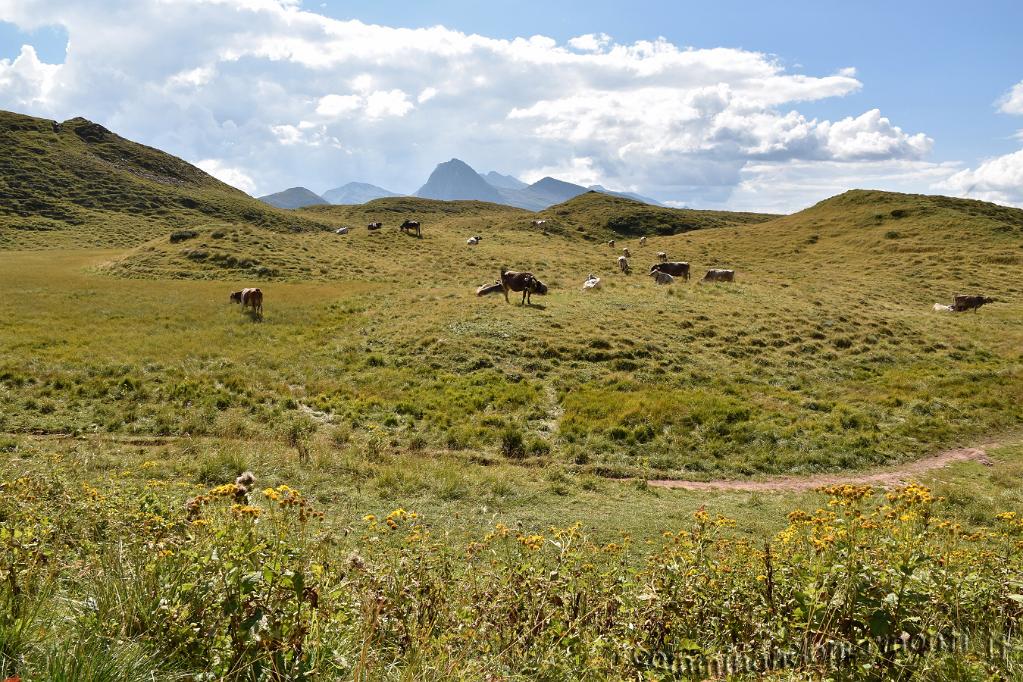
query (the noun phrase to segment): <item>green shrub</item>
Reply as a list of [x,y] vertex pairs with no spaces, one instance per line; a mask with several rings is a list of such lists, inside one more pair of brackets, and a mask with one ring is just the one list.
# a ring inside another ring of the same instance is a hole
[[517,427],[513,425],[507,425],[501,432],[501,453],[506,457],[513,459],[523,459],[526,455],[526,450],[524,436],[521,430]]

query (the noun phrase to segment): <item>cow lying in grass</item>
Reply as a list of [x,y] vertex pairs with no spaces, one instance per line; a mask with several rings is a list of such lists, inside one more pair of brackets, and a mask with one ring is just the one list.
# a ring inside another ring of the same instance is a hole
[[955,295],[953,301],[951,308],[953,312],[962,312],[972,310],[975,312],[983,305],[996,302],[994,298],[987,297],[979,295]]
[[482,296],[503,291],[503,287],[500,281],[497,281],[491,284],[484,284],[477,288],[476,293],[477,296]]
[[653,277],[655,282],[658,284],[666,284],[671,285],[674,281],[674,277],[666,272],[662,272],[658,270],[653,270],[648,274]]
[[500,281],[506,300],[509,302],[508,291],[522,292],[522,304],[531,304],[531,294],[543,295],[547,294],[549,288],[531,273],[527,272],[506,271],[502,267]]
[[709,269],[701,282],[734,282],[734,270],[720,269]]

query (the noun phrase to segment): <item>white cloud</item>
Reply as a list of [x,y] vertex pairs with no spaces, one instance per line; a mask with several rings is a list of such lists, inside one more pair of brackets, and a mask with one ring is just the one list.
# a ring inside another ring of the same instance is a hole
[[569,39],[568,44],[577,50],[588,52],[596,52],[602,50],[611,40],[610,36],[604,33],[595,34],[591,33]]
[[417,98],[417,102],[421,104],[426,102],[436,97],[439,92],[436,88],[430,87],[425,87],[420,93]]
[[213,79],[215,72],[213,68],[209,66],[203,66],[192,69],[185,70],[171,76],[168,80],[168,85],[172,87],[199,88],[207,84]]
[[939,163],[905,159],[899,160],[842,162],[795,160],[779,162],[750,162],[740,171],[738,184],[726,199],[706,206],[721,209],[774,212],[789,212],[795,207],[806,207],[846,189],[879,189],[912,193],[925,191],[933,185],[944,181],[959,169],[958,163]]
[[408,100],[407,94],[399,89],[393,89],[389,91],[374,91],[363,94],[343,95],[331,94],[321,98],[315,110],[316,114],[329,118],[341,118],[358,116],[373,120],[390,117],[402,117],[414,108],[414,104]]
[[[1014,206],[1023,207],[1023,149],[1014,152],[984,160],[975,168],[961,170],[945,180],[935,184],[935,190],[957,195]],[[1015,85],[997,102],[998,110],[1003,113],[1023,115],[1023,81]],[[1023,141],[1023,129],[1014,136]]]
[[1015,206],[1023,207],[1023,149],[1012,153],[986,160],[973,169],[967,169],[959,172],[936,186],[941,190],[963,196]]
[[205,159],[196,162],[196,166],[218,179],[249,194],[254,194],[256,186],[252,179],[243,170],[226,165],[223,161],[216,159]]
[[353,113],[364,107],[364,98],[358,95],[342,95],[333,94],[324,96],[320,99],[315,111],[319,115],[333,118]]
[[565,163],[533,169],[520,174],[520,179],[528,183],[533,183],[545,177],[554,177],[561,180],[585,186],[600,184],[600,174],[594,167],[593,159],[582,157],[568,159]]
[[822,125],[827,135],[826,149],[834,159],[844,160],[904,158],[913,159],[922,158],[932,147],[933,141],[924,134],[908,135],[880,114],[880,110],[874,109],[856,118],[847,118],[831,124]]
[[0,89],[4,100],[18,107],[46,107],[62,66],[47,64],[40,61],[34,48],[29,45],[23,45],[18,56],[12,60],[0,59]]
[[1009,114],[1016,114],[1023,115],[1023,81],[1015,85],[1003,96],[999,102],[999,111]]
[[415,107],[408,99],[406,93],[399,89],[393,89],[389,91],[376,91],[367,96],[365,106],[367,115],[371,118],[398,117],[404,116]]
[[[834,121],[809,118],[798,110],[800,103],[845,96],[862,89],[852,67],[821,76],[791,71],[770,55],[734,48],[691,49],[660,39],[621,44],[601,32],[574,37],[563,45],[544,35],[503,40],[437,27],[410,29],[331,19],[304,8],[297,0],[94,0],[0,0],[0,16],[26,30],[57,23],[66,29],[73,46],[62,65],[42,64],[29,47],[13,62],[0,61],[0,106],[61,119],[83,114],[129,137],[191,159],[201,159],[237,185],[264,193],[303,183],[319,191],[354,179],[406,192],[418,188],[437,162],[456,156],[470,157],[482,167],[520,175],[550,174],[576,181],[625,188],[694,206],[724,201],[751,179],[751,167],[828,164],[859,169],[870,163],[922,162],[932,141],[919,131],[905,131],[874,109]],[[855,175],[834,172],[834,191]]]

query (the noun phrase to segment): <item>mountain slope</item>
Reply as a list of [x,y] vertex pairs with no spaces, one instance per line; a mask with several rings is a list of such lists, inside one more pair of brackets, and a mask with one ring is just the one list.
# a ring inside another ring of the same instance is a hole
[[136,244],[157,235],[211,221],[241,223],[286,231],[316,228],[315,224],[277,210],[220,181],[196,167],[170,154],[124,139],[101,126],[78,117],[61,123],[9,112],[0,112],[0,203],[0,248],[52,248],[63,245],[100,246]]
[[345,205],[356,204],[362,204],[380,198],[400,196],[396,193],[369,183],[350,182],[342,186],[324,192],[322,196],[328,203]]
[[501,195],[505,202],[515,206],[535,211],[539,211],[551,206],[565,201],[588,191],[582,186],[548,177],[546,177],[524,188],[517,190],[500,190]]
[[314,193],[310,190],[304,187],[294,187],[283,191],[259,197],[259,200],[278,208],[287,209],[293,209],[328,203],[324,198]]
[[442,200],[476,200],[497,203],[503,203],[501,194],[466,163],[454,158],[449,161],[439,164],[431,174],[428,180],[416,193],[418,197]]

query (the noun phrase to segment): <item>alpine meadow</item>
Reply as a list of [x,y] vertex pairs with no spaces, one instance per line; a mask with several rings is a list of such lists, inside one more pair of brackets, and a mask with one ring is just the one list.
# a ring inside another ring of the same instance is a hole
[[319,194],[300,186],[256,199],[189,161],[118,135],[118,117],[63,120],[0,110],[0,679],[11,681],[294,680],[1013,680],[1023,671],[1023,208],[942,194],[845,188],[791,213],[683,208],[664,193],[607,190],[593,181],[478,173],[457,159],[439,165],[420,191],[405,195],[360,181]]

